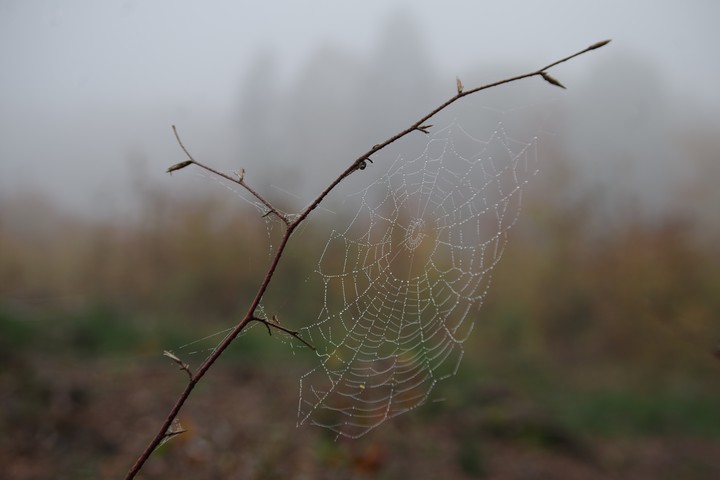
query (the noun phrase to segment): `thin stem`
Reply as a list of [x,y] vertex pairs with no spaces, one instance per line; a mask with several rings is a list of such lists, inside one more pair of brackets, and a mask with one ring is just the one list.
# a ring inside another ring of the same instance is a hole
[[276,321],[271,321],[263,318],[253,317],[251,320],[259,322],[265,325],[268,331],[269,335],[272,335],[271,328],[272,327],[285,333],[295,338],[302,343],[312,350],[316,350],[316,347],[301,336],[299,331],[291,330],[281,325]]
[[278,249],[264,278],[245,316],[233,329],[230,333],[204,362],[190,380],[180,395],[158,431],[126,476],[126,480],[133,479],[153,452],[165,437],[168,430],[182,407],[189,397],[195,386],[219,357],[246,326],[254,317],[254,312],[258,306],[270,282],[289,239],[297,225],[294,223],[289,225],[279,244]]
[[428,120],[461,98],[477,92],[535,76],[541,76],[545,70],[588,52],[606,45],[611,40],[605,40],[592,45],[580,51],[532,72],[512,77],[465,91],[459,90],[457,94],[421,118],[406,129],[394,135],[383,142],[375,145],[370,149],[361,155],[308,206],[294,221],[294,223],[301,223],[322,201],[338,184],[355,171],[362,168],[372,155],[416,130],[426,133],[429,126],[425,125]]
[[231,182],[238,184],[244,188],[258,200],[268,209],[268,213],[273,213],[287,225],[289,224],[288,216],[278,210],[260,194],[246,183],[244,179],[244,169],[237,174],[237,178],[219,171],[200,162],[195,160],[183,143],[177,131],[177,129],[173,124],[172,128],[177,142],[188,158],[190,163],[183,162],[171,168],[167,171],[173,171],[184,167],[190,164],[193,164]]
[[[550,64],[538,70],[464,91],[458,87],[458,94],[436,108],[406,129],[398,133],[381,143],[374,146],[355,160],[327,187],[319,194],[315,200],[292,221],[288,217],[277,210],[261,196],[245,184],[241,173],[236,179],[204,165],[194,160],[181,141],[174,126],[173,130],[179,144],[191,162],[219,176],[241,185],[286,223],[287,227],[255,296],[244,317],[190,378],[188,383],[178,398],[158,431],[127,474],[126,479],[134,478],[155,449],[165,439],[174,420],[196,385],[249,322],[259,319],[253,315],[270,283],[289,240],[295,230],[337,185],[352,173],[365,167],[371,156],[399,139],[416,130],[427,133],[426,121],[459,99],[477,92],[534,76],[542,76],[545,70],[592,50],[603,46],[610,41],[603,41],[595,44],[581,51]],[[304,342],[297,333],[265,320],[264,324],[280,329]],[[175,171],[190,164],[183,162],[172,167],[167,171]]]

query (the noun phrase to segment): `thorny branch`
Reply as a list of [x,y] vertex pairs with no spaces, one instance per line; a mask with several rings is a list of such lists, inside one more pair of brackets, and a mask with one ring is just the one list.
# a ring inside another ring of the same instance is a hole
[[268,329],[275,328],[290,334],[310,347],[315,348],[303,340],[298,333],[281,326],[277,323],[256,317],[255,312],[273,276],[280,259],[290,238],[295,230],[338,184],[355,171],[364,170],[367,166],[368,162],[372,163],[371,156],[414,131],[418,131],[427,134],[432,125],[426,124],[428,120],[461,98],[474,93],[535,76],[539,76],[549,83],[559,87],[565,88],[558,80],[548,74],[546,70],[588,52],[605,46],[611,40],[605,40],[594,44],[576,53],[549,64],[537,70],[474,88],[465,90],[461,80],[457,79],[457,94],[408,127],[381,143],[375,145],[357,158],[297,216],[291,217],[280,211],[247,184],[244,179],[244,169],[237,174],[237,178],[218,171],[195,160],[184,146],[174,125],[173,131],[180,146],[189,159],[169,167],[168,173],[179,170],[193,164],[243,187],[267,208],[266,215],[271,213],[277,216],[287,227],[255,296],[243,318],[225,339],[193,374],[189,368],[183,368],[183,363],[178,359],[182,369],[188,373],[189,381],[153,438],[128,472],[125,479],[131,479],[136,476],[155,449],[165,440],[180,410],[197,384],[243,329],[252,321],[259,321],[265,324]]

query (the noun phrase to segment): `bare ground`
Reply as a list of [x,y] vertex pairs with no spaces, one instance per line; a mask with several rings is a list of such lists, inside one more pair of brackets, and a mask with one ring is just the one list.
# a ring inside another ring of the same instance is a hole
[[[671,434],[649,438],[592,438],[569,432],[513,394],[503,395],[488,407],[488,393],[475,404],[458,409],[441,405],[401,416],[357,441],[337,440],[321,428],[296,426],[297,374],[285,366],[263,365],[258,370],[220,364],[197,389],[180,418],[187,432],[164,444],[149,460],[140,478],[269,479],[437,478],[532,479],[720,479],[720,441],[700,438],[686,438]],[[0,477],[17,480],[44,479],[122,478],[156,429],[182,387],[186,377],[171,364],[143,359],[133,362],[104,360],[100,362],[31,358],[3,358],[0,373]],[[501,403],[503,416],[492,416],[487,411],[495,411]]]

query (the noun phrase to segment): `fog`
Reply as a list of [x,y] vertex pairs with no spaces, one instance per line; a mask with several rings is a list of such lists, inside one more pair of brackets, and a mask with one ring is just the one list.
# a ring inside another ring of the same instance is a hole
[[[717,379],[720,350],[720,188],[719,1],[660,0],[584,2],[569,0],[444,1],[408,0],[242,2],[235,0],[0,0],[0,363],[0,426],[0,464],[11,478],[105,478],[127,470],[188,372],[204,372],[203,361],[241,318],[266,321],[231,346],[179,418],[188,432],[152,456],[145,473],[156,478],[469,478],[519,478],[535,471],[537,478],[663,478],[673,471],[684,478],[720,478],[720,384]],[[245,172],[244,179],[290,219],[368,148],[389,138],[457,94],[456,76],[467,89],[536,70],[608,38],[613,42],[551,69],[566,90],[535,77],[464,97],[430,120],[429,134],[411,131],[342,182],[284,244],[282,216],[247,207],[248,194],[193,166],[168,174],[167,168],[187,159],[172,132],[173,124],[194,158],[223,172]],[[331,442],[327,430],[295,427],[306,411],[322,412],[317,424],[374,426],[419,402],[427,404],[354,442]],[[329,403],[323,391],[339,393],[342,401]],[[296,340],[316,346],[317,357]]]
[[688,145],[710,144],[718,132],[720,61],[714,51],[720,40],[714,21],[720,13],[716,2],[605,2],[593,5],[569,1],[527,2],[364,2],[356,7],[328,1],[308,3],[286,1],[252,5],[231,2],[5,1],[0,5],[0,200],[13,203],[29,194],[41,196],[67,210],[93,215],[142,210],[135,195],[139,184],[183,195],[219,188],[198,174],[164,174],[166,167],[184,159],[169,126],[176,125],[194,157],[225,170],[246,169],[247,179],[275,200],[299,207],[362,151],[402,129],[454,93],[456,75],[469,87],[535,69],[605,38],[613,38],[611,45],[552,70],[568,88],[567,92],[533,79],[475,98],[434,121],[438,124],[458,116],[481,136],[496,122],[475,113],[488,106],[506,113],[523,108],[547,113],[548,123],[538,128],[549,129],[577,177],[568,195],[601,190],[599,210],[621,213],[629,203],[649,218],[668,211],[701,212],[715,199],[711,188],[696,188],[698,179],[708,180],[717,149],[700,146],[692,157]]

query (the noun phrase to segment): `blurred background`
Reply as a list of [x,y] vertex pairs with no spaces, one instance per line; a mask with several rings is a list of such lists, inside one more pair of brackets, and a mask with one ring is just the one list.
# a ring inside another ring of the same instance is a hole
[[[457,75],[468,88],[530,71],[610,37],[613,43],[551,70],[569,88],[563,91],[535,78],[467,98],[432,121],[439,128],[456,119],[477,138],[487,138],[501,120],[511,136],[528,143],[537,135],[539,173],[524,196],[524,208],[477,321],[458,375],[437,388],[445,401],[424,406],[353,442],[338,441],[322,430],[296,426],[298,379],[314,359],[256,327],[241,338],[199,386],[180,419],[189,432],[165,444],[148,463],[142,478],[597,478],[715,478],[720,476],[720,189],[720,125],[718,4],[711,1],[571,2],[368,1],[352,6],[341,2],[35,1],[3,0],[0,4],[0,460],[8,478],[116,478],[125,473],[159,424],[186,380],[161,351],[172,350],[196,367],[221,336],[194,342],[229,327],[242,316],[266,268],[280,229],[245,201],[247,197],[195,169],[166,175],[166,167],[185,159],[169,128],[175,124],[193,157],[226,172],[246,169],[246,180],[281,209],[299,211],[359,154],[405,127],[454,94]],[[315,271],[328,234],[355,207],[344,199],[364,185],[360,175],[332,195],[293,240],[264,305],[293,329],[315,321],[323,302]],[[397,156],[410,152],[416,139],[394,145],[366,171],[375,176]]]

